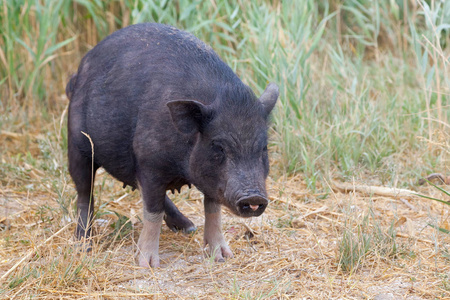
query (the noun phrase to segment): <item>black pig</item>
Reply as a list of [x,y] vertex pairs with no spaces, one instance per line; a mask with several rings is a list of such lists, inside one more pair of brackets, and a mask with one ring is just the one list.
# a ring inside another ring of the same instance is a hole
[[[194,184],[204,195],[205,218],[204,241],[217,262],[233,255],[222,235],[220,206],[224,205],[237,215],[244,217],[258,216],[262,214],[268,203],[265,184],[269,169],[267,149],[267,129],[268,117],[278,98],[278,86],[270,83],[259,99],[255,95],[218,56],[212,49],[194,36],[170,26],[148,23],[129,26],[110,35],[88,52],[81,62],[77,72],[67,84],[66,93],[70,99],[68,127],[68,145],[69,171],[75,183],[78,196],[77,201],[79,217],[76,232],[77,238],[90,237],[94,206],[92,187],[96,171],[100,166],[123,183],[139,189],[143,200],[143,228],[138,243],[139,266],[159,266],[158,249],[161,223],[163,218],[171,229],[189,232],[196,229],[193,223],[182,214],[166,195],[166,191],[177,189],[186,184]],[[95,151],[92,155],[90,137]]]

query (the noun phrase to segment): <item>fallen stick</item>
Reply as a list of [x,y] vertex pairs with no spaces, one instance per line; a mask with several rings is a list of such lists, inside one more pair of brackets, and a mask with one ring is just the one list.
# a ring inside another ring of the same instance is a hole
[[34,249],[30,250],[24,257],[11,268],[0,278],[0,281],[4,279],[16,269],[20,264],[26,260],[30,259],[30,258],[35,252],[38,249],[44,245],[48,242],[67,228],[72,224],[70,223],[69,223],[44,241],[40,244]]
[[419,194],[411,190],[376,186],[361,185],[349,183],[341,183],[333,181],[332,183],[333,189],[346,193],[353,191],[361,193],[368,195],[375,195],[389,197],[409,197],[416,196]]

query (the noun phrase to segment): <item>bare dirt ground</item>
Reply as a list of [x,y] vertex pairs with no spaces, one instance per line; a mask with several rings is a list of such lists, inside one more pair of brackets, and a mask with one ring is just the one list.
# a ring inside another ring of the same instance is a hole
[[[163,224],[160,246],[162,268],[150,270],[137,267],[133,259],[141,226],[139,219],[142,205],[139,201],[139,192],[125,189],[105,174],[101,174],[97,180],[97,190],[101,189],[101,200],[97,202],[99,214],[96,221],[93,251],[88,254],[82,252],[74,241],[73,202],[75,194],[70,184],[63,196],[72,199],[67,215],[63,215],[55,193],[28,193],[5,189],[0,191],[0,271],[2,275],[1,298],[70,299],[264,299],[425,299],[450,298],[449,235],[440,232],[427,224],[432,224],[448,229],[448,206],[418,197],[386,197],[356,193],[331,192],[327,194],[310,194],[299,176],[267,181],[272,202],[261,218],[241,219],[224,211],[223,230],[235,257],[223,263],[215,263],[204,255],[202,195],[197,191],[186,188],[172,197],[182,212],[198,225],[198,231],[190,236],[172,232]],[[344,245],[353,250],[346,253],[357,253],[363,238],[372,240],[363,255],[354,257],[353,268],[341,267],[345,259],[353,259],[351,254],[343,257],[339,249]],[[434,187],[420,187],[420,193],[444,198]],[[353,242],[343,242],[344,236],[351,237]]]

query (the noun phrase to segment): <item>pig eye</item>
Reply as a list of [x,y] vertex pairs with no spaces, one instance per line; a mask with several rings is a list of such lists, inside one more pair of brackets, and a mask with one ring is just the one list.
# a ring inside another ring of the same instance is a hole
[[222,146],[214,142],[212,142],[211,145],[211,147],[214,153],[214,158],[221,161],[223,160],[225,156],[225,152]]
[[265,147],[264,145],[263,152],[267,152],[268,150],[267,144]]
[[213,151],[217,153],[222,153],[223,155],[224,151],[223,147],[213,142],[211,146],[212,146]]

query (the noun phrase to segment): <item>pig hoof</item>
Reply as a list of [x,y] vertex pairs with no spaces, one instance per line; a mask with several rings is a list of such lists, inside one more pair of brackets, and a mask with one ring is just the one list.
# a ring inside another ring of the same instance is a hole
[[210,248],[210,252],[209,250],[210,256],[214,257],[214,261],[217,262],[225,262],[225,258],[231,258],[233,257],[233,253],[232,252],[227,245],[220,245],[216,247],[215,246],[213,251],[211,247]]
[[160,267],[160,262],[159,257],[152,257],[146,258],[143,254],[139,255],[139,266],[145,268],[155,268]]
[[219,262],[225,262],[225,258],[233,258],[233,254],[230,249],[226,246],[227,247],[222,247],[221,252],[222,252],[220,256],[218,257],[216,257],[216,261]]
[[174,232],[182,231],[185,234],[190,234],[196,231],[197,231],[197,227],[187,218],[183,216],[177,217],[179,218],[173,218],[165,215],[164,219],[166,223],[166,225]]
[[183,233],[185,234],[189,234],[193,233],[197,231],[197,227],[195,226],[191,226],[191,227],[183,229],[182,230]]
[[75,243],[75,248],[77,252],[82,253],[88,253],[92,251],[92,241],[84,241],[80,240]]

